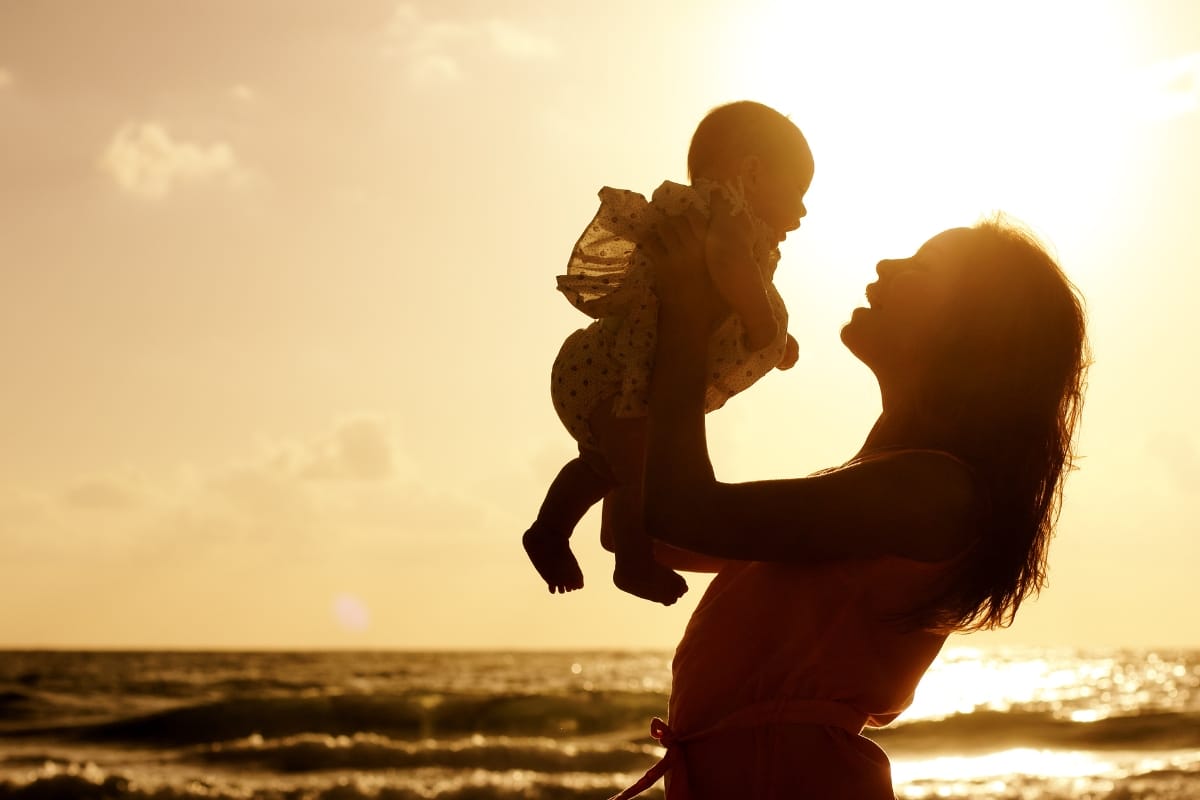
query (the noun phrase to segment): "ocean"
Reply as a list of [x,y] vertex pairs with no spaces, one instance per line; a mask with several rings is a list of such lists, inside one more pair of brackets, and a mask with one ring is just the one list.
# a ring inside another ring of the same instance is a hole
[[[0,800],[62,798],[379,800],[592,800],[607,797],[640,774],[661,752],[647,736],[649,718],[664,714],[670,679],[670,652],[259,652],[44,652],[0,651]],[[925,679],[910,710],[889,728],[870,733],[890,754],[899,799],[1168,800],[1200,798],[1200,651],[982,650],[958,647],[945,650]],[[661,786],[645,797],[662,799]]]

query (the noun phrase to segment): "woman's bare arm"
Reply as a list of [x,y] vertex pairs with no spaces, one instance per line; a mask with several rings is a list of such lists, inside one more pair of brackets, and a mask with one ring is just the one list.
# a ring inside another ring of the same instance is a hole
[[645,476],[645,509],[650,535],[668,544],[718,558],[791,562],[897,555],[933,561],[957,553],[968,541],[974,490],[969,472],[957,460],[940,453],[910,450],[887,453],[812,477],[730,484],[717,481],[707,449],[703,405],[707,335],[720,300],[708,280],[703,263],[702,220],[685,216],[667,223],[660,232],[660,242],[653,244],[659,300],[658,341],[651,389]]
[[811,477],[736,483],[697,479],[686,470],[669,467],[664,482],[650,477],[659,473],[648,465],[646,514],[652,536],[673,546],[725,559],[802,562],[895,555],[933,562],[956,554],[967,544],[972,503],[972,483],[964,466],[943,454],[925,451],[891,453]]

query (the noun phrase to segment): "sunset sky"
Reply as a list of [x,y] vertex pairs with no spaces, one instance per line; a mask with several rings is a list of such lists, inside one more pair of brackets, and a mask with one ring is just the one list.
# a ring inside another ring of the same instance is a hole
[[715,466],[724,480],[795,476],[843,461],[855,452],[879,408],[872,377],[837,340],[879,258],[905,256],[936,232],[1002,209],[1047,240],[1087,298],[1095,356],[1076,473],[1070,479],[1047,590],[1006,632],[965,638],[964,643],[1200,646],[1200,435],[1195,410],[1200,284],[1200,4],[1185,0],[841,2],[674,0],[436,2],[271,0],[61,2],[0,0],[0,590],[0,647],[673,647],[706,581],[668,610],[613,589],[593,512],[574,538],[589,584],[569,597],[549,597],[518,545],[550,479],[575,448],[549,404],[548,368],[564,336],[587,322],[553,288],[604,184],[650,193],[663,179],[684,180],[687,139],[708,108],[733,99],[755,98],[788,113],[808,135],[817,163],[804,226],[785,243],[778,279],[802,353],[797,369],[773,374],[708,419]]

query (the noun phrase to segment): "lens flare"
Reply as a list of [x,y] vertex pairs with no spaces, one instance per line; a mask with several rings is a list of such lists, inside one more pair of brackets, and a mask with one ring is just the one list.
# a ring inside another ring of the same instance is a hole
[[361,632],[368,629],[370,622],[370,612],[366,605],[359,597],[346,593],[335,595],[333,602],[333,613],[338,623],[343,629],[354,632]]

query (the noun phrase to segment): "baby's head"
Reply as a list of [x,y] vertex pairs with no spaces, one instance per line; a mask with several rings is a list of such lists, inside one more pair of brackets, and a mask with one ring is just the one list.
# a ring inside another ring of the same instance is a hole
[[689,178],[693,181],[700,178],[722,182],[741,180],[751,209],[778,233],[780,238],[799,225],[799,220],[807,213],[802,200],[813,178],[814,162],[807,141],[797,126],[781,113],[763,104],[751,101],[738,101],[714,108],[701,121],[693,135],[688,155]]

